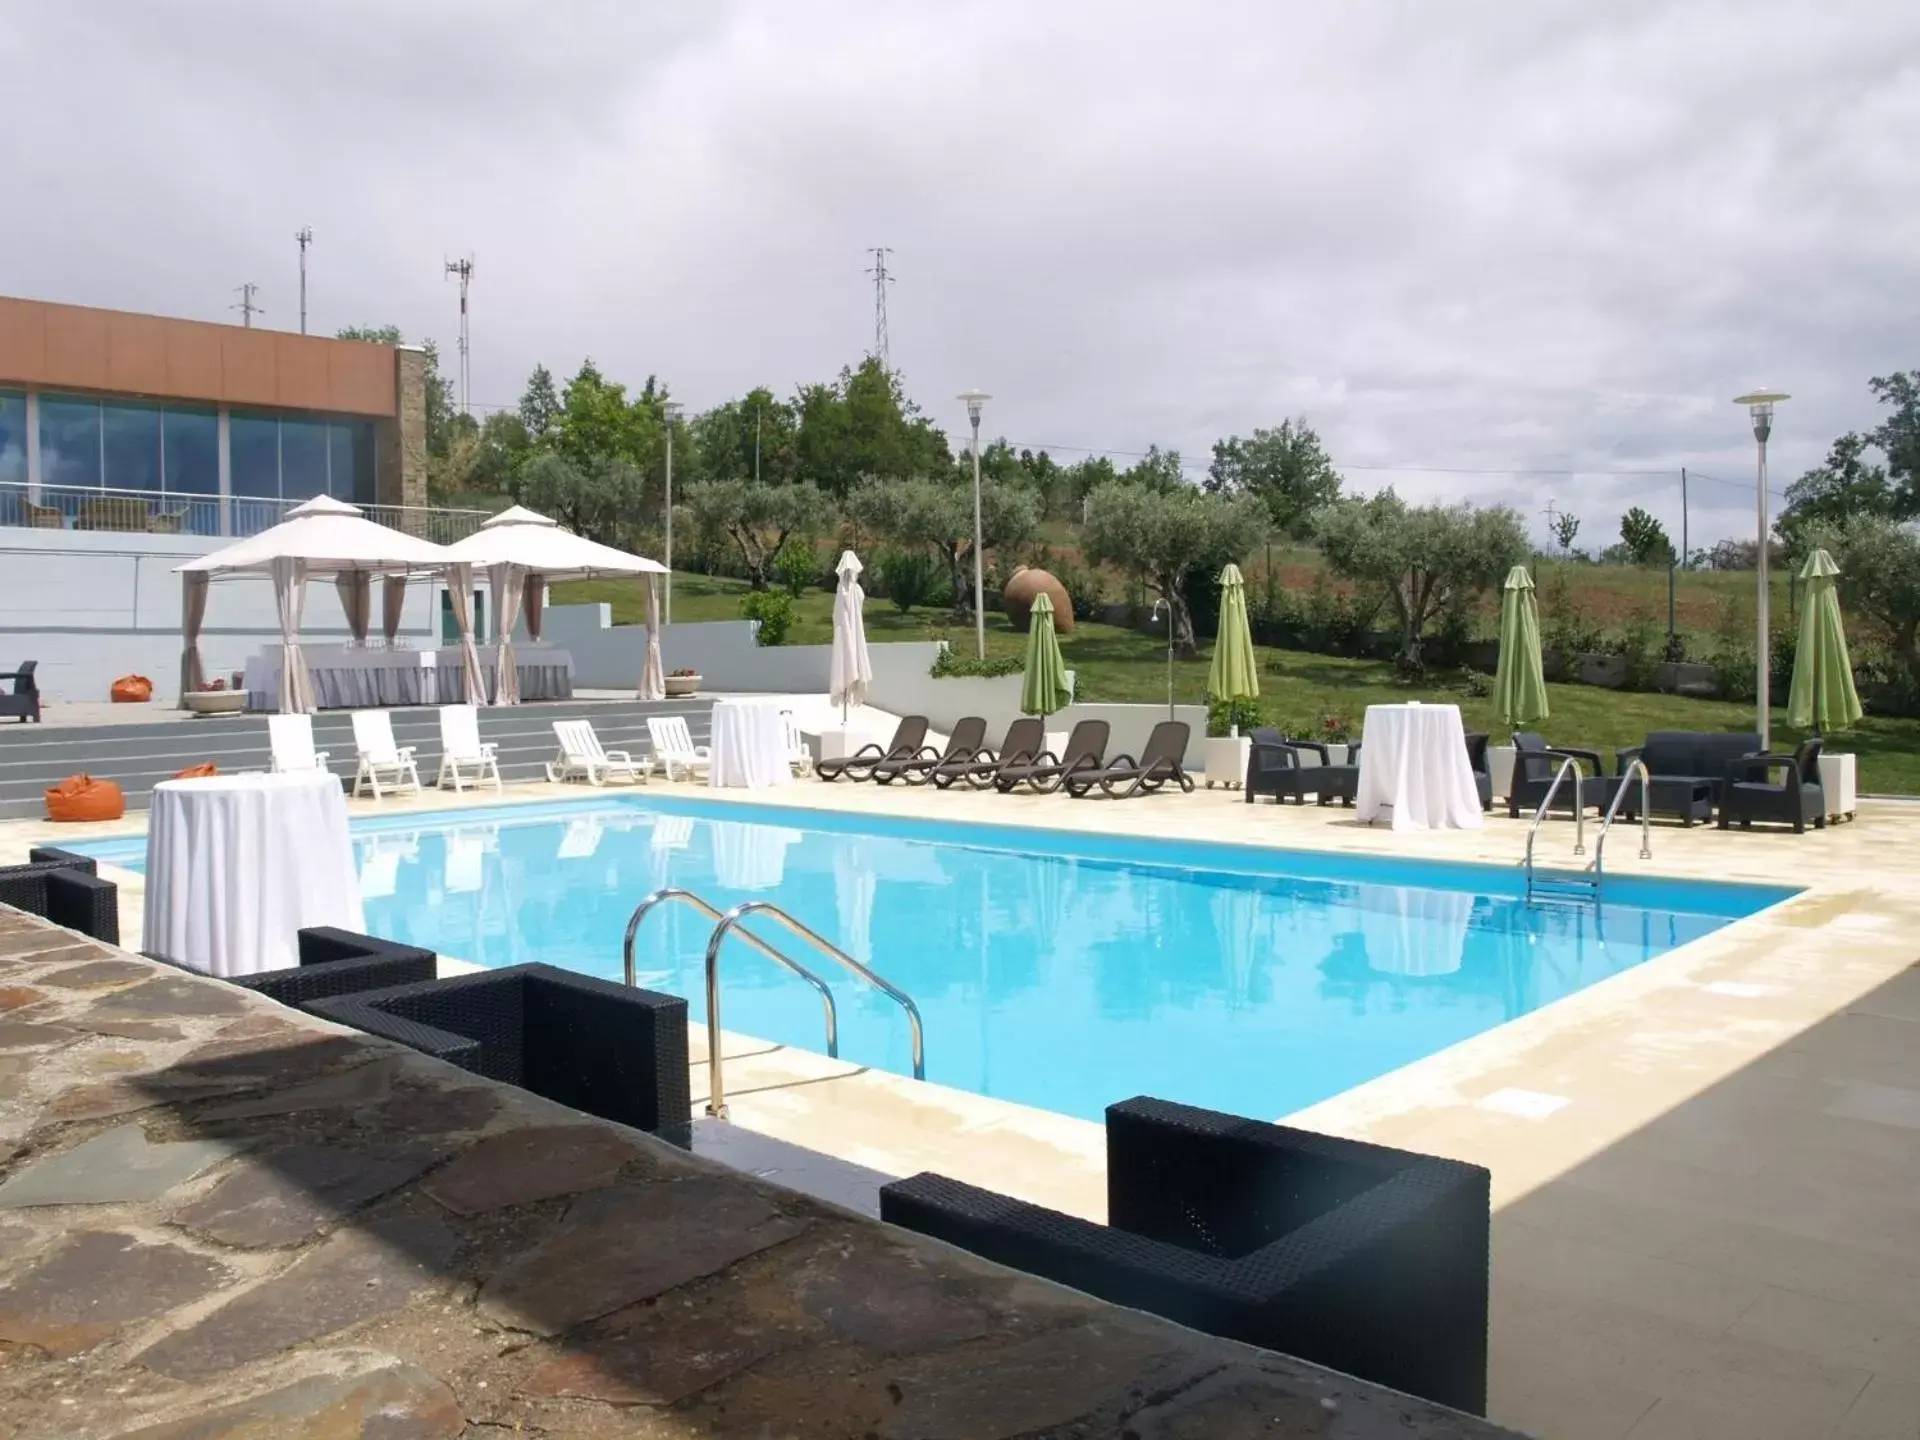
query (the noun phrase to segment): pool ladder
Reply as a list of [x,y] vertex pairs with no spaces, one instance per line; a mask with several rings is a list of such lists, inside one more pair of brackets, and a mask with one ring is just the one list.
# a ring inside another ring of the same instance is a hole
[[1582,777],[1576,757],[1564,758],[1529,827],[1523,862],[1526,876],[1525,899],[1529,905],[1553,899],[1598,904],[1603,890],[1605,842],[1632,780],[1638,778],[1642,799],[1639,814],[1641,830],[1640,860],[1650,859],[1650,777],[1643,761],[1635,758],[1618,785],[1603,818],[1592,864],[1578,871],[1555,870],[1537,871],[1534,858],[1535,839],[1561,786],[1571,774],[1576,832],[1575,857],[1584,856],[1584,805],[1582,801]]
[[925,1080],[923,1024],[919,1010],[910,996],[779,907],[764,901],[747,901],[724,913],[692,891],[670,887],[650,893],[631,913],[623,941],[623,978],[629,987],[636,985],[635,940],[641,923],[653,909],[669,901],[687,904],[715,923],[704,953],[710,1088],[706,1111],[709,1116],[726,1119],[721,1032],[721,998],[718,963],[722,945],[728,934],[736,934],[756,951],[813,987],[823,1003],[827,1055],[838,1058],[837,1006],[831,990],[815,972],[742,926],[744,919],[757,914],[771,919],[895,1001],[905,1011],[911,1029],[913,1078]]

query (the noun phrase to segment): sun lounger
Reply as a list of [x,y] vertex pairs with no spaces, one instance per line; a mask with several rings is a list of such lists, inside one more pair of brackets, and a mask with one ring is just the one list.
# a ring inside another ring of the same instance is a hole
[[838,759],[823,759],[816,764],[815,772],[822,780],[831,782],[845,775],[856,781],[870,778],[875,765],[883,761],[906,760],[919,755],[923,748],[929,721],[925,716],[905,716],[898,722],[893,738],[884,749],[876,743],[863,746],[851,756]]
[[1050,793],[1059,789],[1069,776],[1104,769],[1104,751],[1111,730],[1108,721],[1087,719],[1076,723],[1060,757],[1042,750],[1027,764],[1002,764],[995,773],[994,784],[999,793],[1011,793],[1023,783],[1036,793]]
[[417,793],[421,785],[412,747],[398,747],[394,740],[389,713],[383,710],[354,711],[351,717],[357,754],[357,766],[351,794],[358,797],[366,785],[375,799],[383,798],[382,781],[395,790],[408,788]]
[[439,706],[439,719],[442,753],[435,788],[444,787],[450,780],[455,791],[461,791],[469,777],[476,786],[490,777],[494,789],[503,789],[494,744],[480,741],[476,710],[471,704]]
[[303,713],[286,714],[276,713],[268,716],[271,761],[269,766],[273,772],[297,772],[327,769],[328,753],[315,751],[311,716]]
[[686,718],[677,716],[648,716],[647,727],[654,758],[661,766],[664,775],[669,781],[697,776],[710,768],[711,756],[710,747],[694,745]]
[[1083,799],[1097,788],[1109,798],[1130,798],[1136,795],[1155,793],[1167,784],[1177,784],[1184,792],[1191,792],[1195,786],[1183,763],[1190,736],[1190,726],[1184,721],[1163,721],[1156,724],[1137,760],[1122,753],[1097,771],[1081,769],[1063,777],[1063,783],[1071,796]]
[[1030,764],[1045,749],[1044,717],[1023,717],[1011,723],[997,753],[984,752],[972,759],[945,761],[935,767],[929,776],[936,787],[944,789],[962,781],[977,789],[990,788],[1002,768]]
[[943,752],[926,747],[915,758],[899,761],[888,760],[877,763],[872,778],[884,784],[893,778],[903,778],[911,785],[924,785],[930,781],[941,767],[950,765],[963,767],[980,761],[985,757],[986,719],[979,717],[964,717],[955,724]]
[[637,784],[646,778],[647,762],[634,760],[626,750],[607,751],[602,745],[590,721],[584,720],[552,721],[559,750],[555,760],[546,764],[548,780],[558,782],[580,776],[596,787],[614,779]]
[[788,762],[795,776],[804,776],[812,768],[813,759],[792,711],[781,711]]

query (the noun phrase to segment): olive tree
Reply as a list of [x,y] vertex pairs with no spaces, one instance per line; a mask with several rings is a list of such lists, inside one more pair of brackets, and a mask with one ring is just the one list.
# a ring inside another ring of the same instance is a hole
[[705,537],[726,536],[736,547],[753,590],[767,590],[774,563],[791,537],[812,533],[831,519],[831,506],[826,497],[812,484],[757,485],[748,480],[724,480],[699,483],[687,490],[684,506],[696,529]]
[[1266,501],[1254,494],[1214,495],[1183,486],[1160,490],[1139,483],[1113,482],[1101,486],[1089,496],[1080,540],[1084,556],[1094,564],[1110,564],[1140,579],[1170,607],[1173,641],[1177,654],[1192,659],[1197,652],[1192,615],[1185,591],[1190,573],[1241,559],[1265,542],[1271,523]]
[[1313,530],[1328,567],[1335,575],[1382,591],[1401,628],[1398,662],[1403,671],[1418,673],[1422,668],[1421,646],[1429,626],[1453,605],[1500,583],[1513,566],[1524,561],[1531,551],[1521,517],[1509,507],[1409,506],[1389,488],[1369,499],[1346,499],[1316,512]]
[[1915,681],[1920,683],[1920,535],[1911,525],[1884,517],[1860,514],[1837,524],[1815,524],[1804,527],[1805,548],[1826,547],[1840,569],[1837,586],[1842,605],[1849,614],[1884,630],[1887,641]]
[[[882,536],[901,547],[929,549],[947,569],[952,589],[953,614],[957,618],[971,616],[973,596],[971,573],[974,520],[971,488],[927,479],[869,480],[850,492],[846,511],[860,529]],[[1040,505],[1031,491],[1022,486],[983,480],[981,488],[981,533],[983,549],[996,550],[1028,537],[1039,523]]]

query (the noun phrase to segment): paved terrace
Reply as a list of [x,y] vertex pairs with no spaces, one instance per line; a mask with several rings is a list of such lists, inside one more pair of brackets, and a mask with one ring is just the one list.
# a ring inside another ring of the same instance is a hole
[[782,1437],[1243,1436],[1478,1440],[1506,1432],[1302,1364],[1213,1339],[1042,1284],[425,1058],[7,912],[0,912],[0,1427],[8,1436],[427,1440],[481,1435]]
[[[1471,1160],[1494,1172],[1491,1415],[1550,1440],[1724,1437],[1728,1440],[1913,1440],[1920,1431],[1920,929],[1920,805],[1866,802],[1858,822],[1807,835],[1655,827],[1651,863],[1623,833],[1608,847],[1609,870],[1802,885],[1800,898],[1291,1118],[1313,1128]],[[738,1127],[805,1146],[888,1176],[929,1168],[1097,1219],[1104,1218],[1103,1140],[1097,1125],[830,1061],[806,1052],[737,1038],[729,1040],[728,1093]],[[1357,825],[1348,811],[1250,806],[1224,791],[1117,803],[816,784],[746,795],[654,783],[650,792],[836,809],[1514,864],[1526,826],[1495,817],[1484,832],[1402,836]],[[72,827],[0,826],[1,861]],[[1559,821],[1545,833],[1542,859],[1568,859],[1571,827]],[[510,800],[551,800],[579,789],[513,787]],[[451,797],[386,804],[381,811],[444,809]],[[704,1093],[704,1032],[695,1031],[695,1096]],[[138,919],[137,881],[123,899],[123,926]]]

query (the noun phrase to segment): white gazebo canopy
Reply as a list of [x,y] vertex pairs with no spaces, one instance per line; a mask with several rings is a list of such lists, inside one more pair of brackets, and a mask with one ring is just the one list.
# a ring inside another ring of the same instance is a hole
[[446,549],[448,558],[485,568],[498,564],[510,564],[554,582],[578,579],[666,573],[666,567],[659,562],[607,546],[568,531],[551,518],[516,505],[484,522],[475,532]]
[[445,547],[365,518],[360,508],[322,495],[298,505],[279,525],[177,567],[180,573],[271,572],[274,561],[300,560],[307,575],[440,569],[457,559]]
[[656,561],[595,542],[563,528],[554,519],[516,505],[488,520],[475,532],[447,548],[449,558],[488,572],[500,637],[496,703],[518,703],[511,632],[526,599],[530,633],[540,612],[541,589],[552,582],[608,577],[644,576],[647,636],[638,696],[642,701],[664,698],[665,690],[659,639],[658,576],[667,573],[667,567]]

